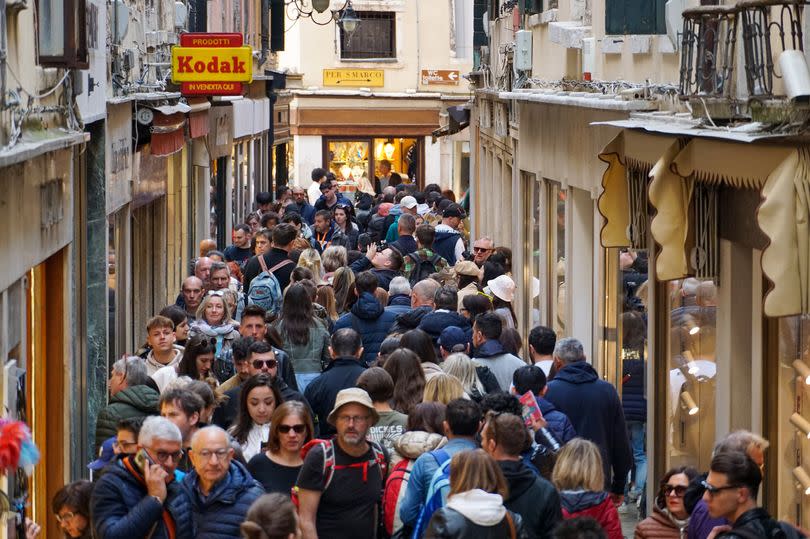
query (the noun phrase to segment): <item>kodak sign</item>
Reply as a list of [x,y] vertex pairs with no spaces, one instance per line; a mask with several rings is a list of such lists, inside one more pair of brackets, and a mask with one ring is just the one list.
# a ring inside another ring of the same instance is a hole
[[242,90],[242,83],[252,81],[252,49],[248,46],[243,46],[241,34],[219,34],[198,33],[196,34],[181,34],[181,44],[172,48],[172,82],[180,84],[183,95],[239,95]]

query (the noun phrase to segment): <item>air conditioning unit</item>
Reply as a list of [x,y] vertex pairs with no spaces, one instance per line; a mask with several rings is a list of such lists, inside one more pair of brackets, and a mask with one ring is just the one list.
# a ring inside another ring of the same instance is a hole
[[527,30],[520,30],[515,33],[514,67],[516,70],[525,71],[530,71],[532,68],[532,32]]

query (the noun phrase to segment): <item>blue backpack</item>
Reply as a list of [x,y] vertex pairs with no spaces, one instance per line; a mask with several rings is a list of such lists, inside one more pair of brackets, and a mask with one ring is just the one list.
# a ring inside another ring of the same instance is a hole
[[275,271],[289,264],[293,264],[293,261],[288,259],[280,262],[268,270],[264,256],[257,257],[262,269],[261,273],[251,281],[247,296],[248,304],[254,304],[260,306],[270,315],[277,315],[281,309],[283,294],[278,280],[274,274]]
[[445,504],[450,485],[449,477],[451,457],[443,448],[430,452],[439,466],[431,479],[424,504],[420,512],[413,534],[412,539],[421,539],[426,531],[432,515]]

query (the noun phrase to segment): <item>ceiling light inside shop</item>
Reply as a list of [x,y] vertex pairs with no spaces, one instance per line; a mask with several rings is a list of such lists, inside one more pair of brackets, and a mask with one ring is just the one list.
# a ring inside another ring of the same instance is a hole
[[793,469],[793,474],[794,478],[798,481],[801,486],[803,490],[805,495],[810,495],[810,477],[801,465]]
[[810,367],[800,359],[797,359],[792,362],[793,367],[799,375],[803,380],[806,385],[810,385]]
[[810,439],[810,423],[803,416],[796,412],[794,412],[790,418],[790,422],[801,432],[806,435],[807,438]]
[[696,402],[688,391],[683,391],[680,395],[681,402],[684,407],[687,411],[690,416],[696,415],[699,411],[699,407]]

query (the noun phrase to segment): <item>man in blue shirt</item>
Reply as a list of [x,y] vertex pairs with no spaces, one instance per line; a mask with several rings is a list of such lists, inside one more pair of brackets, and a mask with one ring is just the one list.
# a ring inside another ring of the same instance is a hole
[[414,464],[400,508],[400,518],[406,526],[415,526],[422,508],[426,501],[427,492],[432,478],[440,465],[436,452],[443,450],[450,457],[462,451],[473,450],[478,447],[475,437],[480,429],[482,417],[480,407],[474,401],[467,399],[457,399],[448,403],[443,424],[448,443],[439,450],[422,454]]

